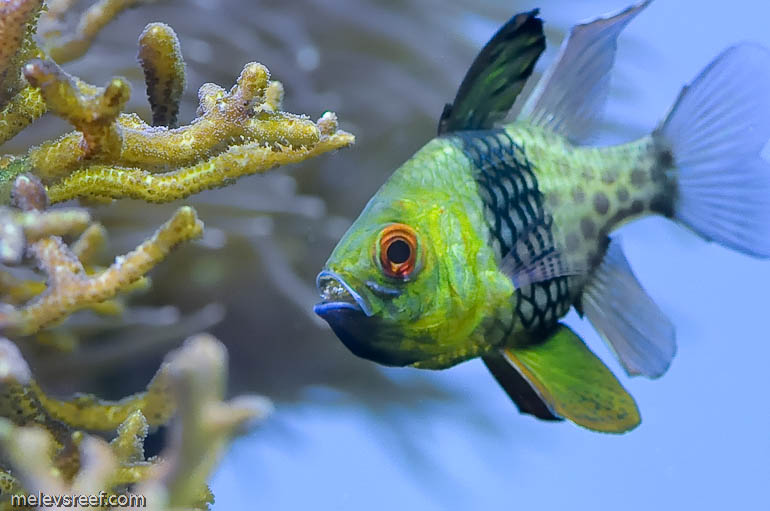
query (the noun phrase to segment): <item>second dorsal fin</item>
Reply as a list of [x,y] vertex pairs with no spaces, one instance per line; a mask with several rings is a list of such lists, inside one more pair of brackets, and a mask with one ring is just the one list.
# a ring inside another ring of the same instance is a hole
[[492,128],[496,121],[502,120],[510,109],[532,71],[537,60],[545,48],[545,38],[541,19],[537,18],[538,9],[512,17],[484,47],[475,59],[462,82],[453,103],[446,105],[440,119],[438,129],[439,134],[454,131]]
[[631,20],[650,4],[652,0],[644,0],[614,15],[600,18],[573,27],[561,48],[558,57],[541,79],[523,107],[520,117],[540,126],[546,127],[575,141],[582,141],[589,135],[603,109],[609,87],[609,76],[614,63],[618,36]]

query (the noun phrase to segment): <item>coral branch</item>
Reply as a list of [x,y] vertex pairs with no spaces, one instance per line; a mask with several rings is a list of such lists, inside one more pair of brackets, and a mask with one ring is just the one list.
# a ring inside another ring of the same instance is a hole
[[174,412],[176,405],[170,394],[166,366],[162,367],[148,385],[146,391],[139,393],[118,401],[106,401],[89,394],[77,395],[71,399],[63,400],[51,398],[32,381],[30,388],[43,408],[49,416],[74,428],[101,431],[113,431],[137,412],[142,411],[142,420],[152,428],[165,424]]
[[[319,144],[321,136],[318,127],[307,118],[263,107],[267,91],[270,87],[269,74],[266,68],[260,64],[252,63],[245,66],[235,86],[227,93],[215,85],[207,84],[200,88],[199,117],[191,124],[171,130],[160,127],[150,128],[142,123],[134,116],[119,116],[117,125],[122,135],[122,145],[119,156],[115,158],[113,167],[136,168],[156,172],[195,164],[233,144],[251,144],[268,145],[272,147],[311,148]],[[44,144],[29,152],[29,163],[46,183],[70,174],[83,166],[83,136],[79,133],[71,133],[56,141]],[[336,146],[350,145],[355,138],[345,133],[345,142]],[[274,88],[272,95],[274,102],[277,94]]]
[[[82,16],[74,33],[63,36],[55,32],[43,34],[46,40],[46,46],[49,54],[57,63],[62,63],[76,59],[84,55],[99,32],[122,12],[127,9],[143,4],[151,3],[157,0],[100,0],[89,8]],[[54,16],[61,16],[67,9],[71,8],[71,2],[56,2],[63,5],[55,5]]]
[[77,208],[71,208],[42,212],[36,210],[26,211],[18,211],[0,206],[0,258],[0,262],[11,265],[18,264],[28,244],[45,237],[54,235],[63,236],[80,233],[90,223],[90,215],[87,211]]
[[[27,85],[14,95],[0,111],[0,145],[11,139],[34,121],[46,113],[48,107],[39,88]],[[74,77],[70,77],[82,94],[91,95],[96,94],[97,88]],[[36,54],[31,57],[43,58],[43,54]],[[4,170],[0,166],[0,174]]]
[[11,139],[46,112],[46,106],[41,93],[39,89],[31,86],[26,86],[17,93],[5,104],[0,111],[0,145]]
[[112,298],[118,292],[139,279],[170,252],[179,243],[199,236],[202,232],[202,224],[197,218],[193,209],[189,207],[181,207],[173,218],[161,227],[153,237],[128,254],[117,258],[111,267],[102,272],[92,276],[87,275],[81,261],[56,237],[48,237],[35,242],[29,249],[49,278],[48,289],[29,304],[22,308],[7,314],[5,320],[0,322],[6,329],[22,335],[29,335],[79,309]]
[[69,122],[83,134],[81,154],[82,158],[92,158],[97,156],[102,159],[109,159],[119,156],[121,148],[121,137],[115,121],[130,96],[130,86],[123,78],[113,78],[104,90],[92,96],[86,96],[80,91],[75,82],[52,61],[33,59],[24,66],[24,75],[31,85],[39,88],[49,109]]
[[187,340],[183,347],[169,355],[167,365],[173,392],[178,403],[178,414],[170,432],[170,446],[160,455],[163,459],[157,467],[155,481],[142,485],[140,492],[145,491],[149,494],[159,494],[153,485],[160,485],[165,488],[169,507],[184,508],[197,505],[200,500],[200,493],[229,439],[251,421],[265,417],[272,408],[267,400],[254,396],[243,396],[226,403],[221,401],[225,391],[227,354],[223,345],[210,335],[199,335]]
[[24,211],[43,211],[48,205],[48,200],[45,188],[36,176],[29,174],[21,174],[15,180],[11,192],[12,205]]
[[90,214],[86,210],[79,208],[62,208],[43,212],[34,210],[17,213],[13,215],[15,223],[22,228],[28,243],[50,236],[66,236],[80,233],[87,227],[91,220]]
[[14,384],[27,385],[31,379],[31,374],[28,365],[14,344],[7,339],[0,337],[0,385]]
[[53,203],[86,196],[141,199],[148,202],[168,202],[186,197],[204,190],[224,186],[240,176],[267,171],[278,166],[302,161],[317,155],[349,145],[353,142],[353,135],[339,131],[330,136],[324,137],[311,147],[274,149],[255,143],[235,146],[203,163],[162,174],[154,174],[146,170],[97,166],[80,171],[49,187],[48,194]]
[[282,83],[278,81],[271,81],[268,85],[265,95],[265,100],[264,105],[273,111],[280,111],[282,108],[284,93],[284,89]]
[[178,39],[175,32],[168,25],[161,23],[150,23],[144,30],[140,36],[138,58],[144,72],[148,99],[151,106],[153,118],[152,125],[176,128],[179,109],[179,102],[184,91],[186,81],[185,74],[185,67]]
[[[168,401],[170,391],[179,411],[171,429],[167,448],[162,453],[159,461],[145,460],[144,440],[153,421],[145,419],[148,407],[127,410],[120,424],[102,408],[93,408],[94,416],[90,421],[81,421],[75,407],[67,410],[67,427],[49,417],[50,403],[36,398],[41,393],[30,377],[28,367],[13,343],[0,338],[0,408],[3,412],[14,411],[12,420],[0,419],[0,444],[5,460],[9,461],[15,477],[0,470],[0,486],[6,493],[97,494],[102,491],[124,491],[124,485],[138,483],[136,493],[147,497],[146,507],[159,511],[174,509],[206,509],[213,499],[205,484],[211,471],[230,439],[243,430],[244,425],[264,417],[272,407],[267,400],[254,396],[243,396],[223,403],[226,377],[226,352],[224,346],[211,336],[200,335],[190,339],[178,350],[169,354],[153,382],[165,377],[168,388],[163,387],[163,399]],[[97,424],[100,429],[118,429],[115,437],[108,445],[102,440],[71,429],[73,423]],[[104,423],[97,422],[96,415],[101,412]]]
[[95,258],[103,248],[106,242],[107,232],[101,224],[93,223],[85,230],[71,247],[73,253],[80,261],[84,265],[89,265],[93,264]]
[[23,62],[37,52],[37,48],[32,38],[35,31],[37,17],[43,5],[43,0],[7,0],[0,5],[0,106],[5,106],[8,101],[22,86],[19,70]]
[[117,436],[111,441],[110,445],[116,458],[130,462],[144,461],[144,439],[147,435],[149,430],[148,424],[141,410],[137,409],[128,416],[120,425],[117,430]]
[[21,355],[16,345],[6,338],[0,337],[0,415],[7,417],[16,425],[38,425],[46,428],[53,436],[60,448],[71,443],[72,439],[68,428],[50,416],[42,405],[35,392],[30,387],[34,385],[28,365]]

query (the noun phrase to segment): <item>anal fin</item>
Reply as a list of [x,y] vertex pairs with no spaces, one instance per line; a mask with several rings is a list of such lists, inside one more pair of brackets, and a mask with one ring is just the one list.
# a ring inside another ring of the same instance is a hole
[[595,271],[585,288],[582,298],[583,311],[596,329],[612,349],[629,375],[642,375],[652,378],[660,377],[668,368],[676,352],[675,330],[672,324],[639,284],[628,263],[617,240],[611,240],[602,262]]
[[[499,351],[502,358],[524,380],[554,418],[562,417],[590,430],[612,433],[626,432],[637,426],[641,420],[634,400],[622,386],[611,372],[590,350],[577,335],[565,325],[560,325],[554,334],[540,344],[524,348],[510,348]],[[525,401],[516,401],[520,408],[524,404],[526,412],[537,416],[538,404],[532,401],[532,395],[524,391],[516,396],[524,396]],[[512,378],[516,388],[520,390],[520,382]],[[492,373],[502,371],[499,366]]]

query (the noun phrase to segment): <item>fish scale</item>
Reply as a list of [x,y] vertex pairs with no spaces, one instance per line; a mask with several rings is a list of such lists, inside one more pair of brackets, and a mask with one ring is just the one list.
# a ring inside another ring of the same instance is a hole
[[[486,220],[493,246],[500,260],[510,255],[519,266],[524,263],[512,244],[524,233],[534,231],[539,247],[528,245],[529,256],[534,256],[539,248],[553,244],[550,218],[547,213],[534,171],[524,149],[503,129],[457,133],[455,137],[459,140],[464,154],[471,162],[484,206]],[[575,297],[570,292],[569,277],[559,277],[548,281],[518,288],[512,298],[515,314],[506,326],[502,340],[510,339],[518,321],[525,330],[536,334],[550,330],[557,322],[558,318],[567,312]],[[494,345],[499,329],[495,328],[489,343]],[[535,225],[543,226],[546,230],[534,230]],[[539,336],[533,336],[531,340],[539,340]],[[543,231],[548,238],[543,240]]]

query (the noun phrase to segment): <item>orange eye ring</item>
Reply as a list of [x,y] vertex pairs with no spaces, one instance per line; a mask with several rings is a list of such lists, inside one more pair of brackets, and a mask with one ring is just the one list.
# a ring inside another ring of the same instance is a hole
[[379,243],[379,260],[382,271],[389,277],[404,280],[408,279],[416,267],[417,255],[417,235],[413,228],[407,225],[399,223],[394,223],[385,227],[380,234]]

